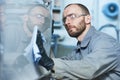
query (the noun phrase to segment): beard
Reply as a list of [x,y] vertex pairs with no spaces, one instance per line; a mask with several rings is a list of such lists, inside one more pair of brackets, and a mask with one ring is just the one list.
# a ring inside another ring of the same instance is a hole
[[34,24],[29,20],[28,19],[27,24],[28,28],[31,33],[33,32],[35,26],[38,26],[38,29],[42,32],[44,31],[41,29],[45,27],[39,24]]
[[29,21],[28,19],[27,24],[28,29],[32,34],[34,26],[30,20]]
[[86,27],[84,23],[80,24],[79,22],[79,25],[75,26],[74,27],[75,30],[71,31],[67,31],[69,35],[69,36],[74,37],[78,37],[79,36],[85,31]]
[[28,28],[30,32],[33,32],[34,26],[38,26],[38,28],[41,32],[45,32],[49,27],[50,29],[50,21],[46,22],[42,24],[33,24],[31,20],[28,20],[27,23]]

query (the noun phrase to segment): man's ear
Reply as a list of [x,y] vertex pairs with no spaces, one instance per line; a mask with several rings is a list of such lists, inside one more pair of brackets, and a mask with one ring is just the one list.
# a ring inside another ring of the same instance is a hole
[[88,15],[86,16],[85,17],[85,21],[87,24],[91,23],[91,17],[92,16]]
[[22,16],[23,20],[23,28],[25,32],[27,35],[27,36],[31,37],[32,35],[32,34],[28,28],[27,24],[28,18],[29,20],[28,15],[24,15]]

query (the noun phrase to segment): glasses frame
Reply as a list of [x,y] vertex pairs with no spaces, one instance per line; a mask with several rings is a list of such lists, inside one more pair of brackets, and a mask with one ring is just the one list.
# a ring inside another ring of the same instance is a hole
[[67,18],[71,19],[72,20],[73,20],[82,16],[86,16],[88,14],[80,14],[78,15],[73,13],[71,14],[70,14],[65,17],[64,16],[62,20],[63,22],[64,23],[65,23]]
[[31,14],[29,15],[32,16],[33,16],[39,19],[45,19],[45,16],[44,16],[40,14],[33,14],[35,15]]

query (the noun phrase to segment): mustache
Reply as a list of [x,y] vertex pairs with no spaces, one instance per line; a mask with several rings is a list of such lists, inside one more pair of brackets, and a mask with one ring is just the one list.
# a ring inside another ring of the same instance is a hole
[[67,25],[64,27],[68,30],[72,28],[76,28],[76,26],[72,25]]

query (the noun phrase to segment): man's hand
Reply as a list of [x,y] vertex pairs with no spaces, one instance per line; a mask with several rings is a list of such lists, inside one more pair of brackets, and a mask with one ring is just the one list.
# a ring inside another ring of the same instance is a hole
[[52,69],[54,65],[54,63],[52,59],[48,57],[44,48],[43,44],[43,40],[41,34],[40,30],[39,32],[38,30],[37,35],[36,43],[39,49],[40,53],[41,57],[42,56],[40,60],[38,61],[38,65],[39,64],[44,67],[48,70],[52,70]]

